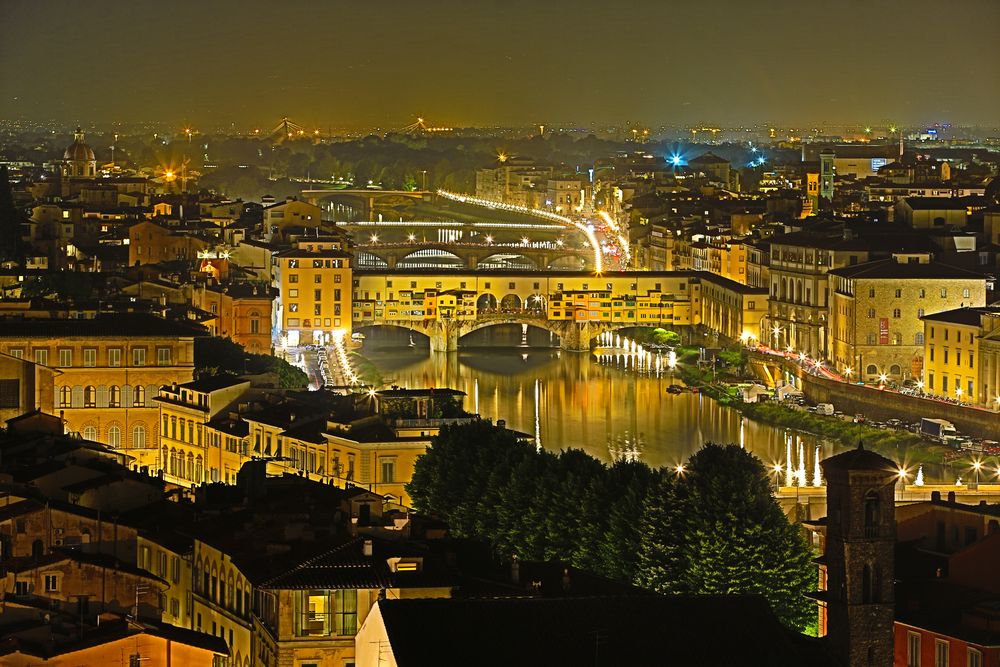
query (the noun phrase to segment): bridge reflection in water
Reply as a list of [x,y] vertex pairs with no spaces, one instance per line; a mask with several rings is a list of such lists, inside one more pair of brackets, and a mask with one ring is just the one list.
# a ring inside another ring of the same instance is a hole
[[[543,447],[552,450],[579,448],[604,461],[610,461],[609,442],[628,433],[643,440],[641,459],[654,466],[674,466],[698,450],[705,441],[741,443],[768,464],[785,461],[786,431],[747,420],[736,411],[698,394],[668,394],[666,389],[675,379],[668,374],[639,376],[599,364],[591,355],[566,353],[552,347],[551,333],[530,326],[524,339],[520,325],[496,326],[467,335],[459,352],[429,353],[426,340],[414,335],[416,347],[409,347],[409,333],[403,330],[372,329],[361,351],[382,373],[386,383],[412,387],[454,387],[467,393],[466,407],[492,419],[505,419],[510,427],[533,435],[537,433]],[[803,447],[810,453],[809,470],[817,443],[813,437],[802,436]],[[820,446],[821,457],[834,453],[830,445]]]

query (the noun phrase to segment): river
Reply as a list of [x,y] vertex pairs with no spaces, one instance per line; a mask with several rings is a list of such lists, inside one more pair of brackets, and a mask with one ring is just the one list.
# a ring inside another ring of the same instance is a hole
[[639,442],[638,448],[624,447],[628,452],[638,450],[640,459],[653,466],[677,466],[708,441],[741,444],[768,465],[781,464],[783,485],[796,472],[810,484],[814,483],[817,456],[821,459],[834,454],[834,447],[813,437],[745,419],[739,412],[696,393],[669,394],[666,389],[672,382],[669,373],[638,375],[632,371],[599,362],[594,355],[566,352],[552,347],[548,332],[528,327],[526,334],[516,325],[486,328],[465,338],[458,353],[431,353],[422,338],[414,335],[415,347],[409,347],[410,335],[403,330],[365,329],[367,337],[360,352],[376,366],[386,383],[409,387],[451,387],[466,392],[465,409],[488,418],[505,420],[508,427],[527,433],[541,446],[552,451],[578,447],[603,461],[611,461],[623,442]]

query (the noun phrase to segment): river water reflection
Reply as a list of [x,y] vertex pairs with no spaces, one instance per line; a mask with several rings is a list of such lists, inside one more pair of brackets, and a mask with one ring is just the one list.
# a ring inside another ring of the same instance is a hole
[[698,393],[669,394],[670,375],[644,376],[601,363],[591,354],[571,353],[552,348],[547,333],[530,328],[524,336],[517,326],[492,328],[470,335],[458,352],[433,354],[419,341],[408,347],[408,333],[366,330],[368,336],[361,351],[378,368],[386,383],[410,387],[452,387],[466,392],[466,409],[488,418],[506,420],[508,427],[530,434],[541,446],[554,451],[577,447],[602,460],[610,462],[624,440],[640,442],[640,459],[653,466],[675,466],[700,448],[704,442],[739,443],[769,464],[782,464],[781,483],[791,482],[794,476],[810,485],[816,482],[816,460],[834,454],[833,446],[813,437],[754,422]]

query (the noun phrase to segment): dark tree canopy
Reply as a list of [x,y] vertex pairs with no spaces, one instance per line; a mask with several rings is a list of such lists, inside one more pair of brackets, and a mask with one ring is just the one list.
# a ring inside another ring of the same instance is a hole
[[557,453],[542,451],[484,420],[443,429],[417,463],[408,490],[417,509],[443,517],[456,535],[487,539],[500,555],[531,559],[559,559],[604,575],[666,593],[763,593],[779,617],[790,627],[805,628],[815,617],[815,607],[804,595],[816,585],[811,552],[798,527],[791,525],[771,495],[768,476],[761,461],[737,446],[708,445],[691,458],[683,476],[664,469],[655,470],[642,463],[619,463],[609,467],[578,449]]
[[213,337],[195,338],[195,372],[200,376],[228,373],[239,375],[273,373],[277,375],[281,388],[302,389],[308,385],[308,376],[300,369],[279,358],[270,355],[248,353],[242,346],[227,338]]

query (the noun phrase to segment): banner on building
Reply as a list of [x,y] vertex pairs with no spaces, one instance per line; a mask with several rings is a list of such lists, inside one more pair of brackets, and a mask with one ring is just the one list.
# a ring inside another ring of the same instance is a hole
[[889,318],[880,318],[879,327],[879,345],[885,345],[889,343]]

